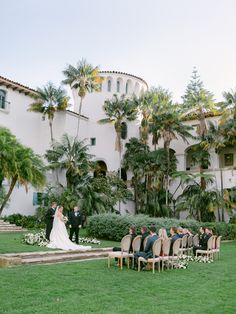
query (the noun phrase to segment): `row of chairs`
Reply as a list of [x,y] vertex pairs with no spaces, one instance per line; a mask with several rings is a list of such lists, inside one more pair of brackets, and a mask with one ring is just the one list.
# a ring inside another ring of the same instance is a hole
[[[152,263],[153,272],[155,272],[155,264],[158,263],[158,268],[160,272],[160,263],[162,260],[162,271],[164,266],[164,262],[168,261],[168,268],[171,262],[173,268],[173,261],[179,258],[179,252],[181,244],[181,239],[177,239],[174,243],[172,251],[174,251],[170,257],[169,254],[171,243],[171,239],[168,238],[162,242],[162,240],[158,239],[154,242],[152,250],[153,250],[153,258],[150,258],[147,260],[142,257],[138,257],[138,271],[140,271],[140,266],[141,262],[145,262]],[[108,255],[108,268],[110,268],[110,262],[111,258],[116,258],[119,260],[120,268],[123,269],[123,260],[127,259],[127,267],[130,268],[130,259],[132,259],[132,266],[134,266],[134,259],[135,253],[140,251],[141,242],[142,236],[136,236],[132,243],[132,252],[130,253],[129,251],[132,238],[130,235],[127,235],[122,238],[121,243],[121,251],[111,252]],[[148,236],[144,242],[144,247],[145,247]],[[162,257],[160,255],[162,250]]]
[[220,250],[221,240],[222,236],[211,236],[208,240],[207,245],[207,249],[205,250],[197,249],[196,252],[196,256],[201,255],[205,255],[209,258],[211,257],[213,261],[217,255],[219,260],[220,256]]
[[[158,269],[160,272],[160,264],[162,261],[162,272],[163,270],[164,264],[166,261],[169,269],[169,264],[171,264],[173,269],[174,261],[178,260],[183,254],[191,255],[194,246],[199,246],[199,240],[198,235],[193,236],[191,235],[184,235],[184,237],[176,240],[173,245],[172,252],[172,256],[169,255],[171,243],[171,239],[169,238],[163,241],[160,239],[156,240],[153,245],[153,257],[147,260],[142,257],[138,257],[138,271],[140,271],[141,262],[147,262],[152,264],[153,274],[155,271],[155,264],[158,263]],[[120,268],[123,269],[123,260],[127,259],[127,263],[128,269],[130,266],[130,259],[132,259],[132,266],[134,266],[134,257],[135,253],[140,251],[141,241],[142,237],[143,236],[139,235],[135,237],[132,243],[132,253],[129,252],[130,246],[132,239],[131,235],[127,235],[122,238],[121,243],[121,251],[111,252],[108,255],[108,268],[110,268],[110,264],[111,258],[116,258],[119,260]],[[200,254],[205,254],[208,256],[212,256],[213,260],[216,255],[218,255],[218,260],[220,256],[220,249],[221,237],[211,236],[208,241],[207,250],[196,250],[196,256]],[[148,237],[146,237],[144,241],[143,246],[145,247]],[[162,257],[160,255],[162,251]]]

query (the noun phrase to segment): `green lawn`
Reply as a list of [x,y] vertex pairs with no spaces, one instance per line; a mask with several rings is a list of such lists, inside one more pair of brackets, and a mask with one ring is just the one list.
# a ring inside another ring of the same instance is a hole
[[[0,233],[0,254],[9,253],[29,252],[44,251],[48,251],[52,250],[45,247],[42,247],[29,245],[22,243],[23,236],[23,232],[11,232],[7,233]],[[89,244],[93,247],[111,247],[119,245],[119,243],[112,241],[101,240],[101,245]],[[80,236],[86,236],[86,230],[84,229],[80,231]]]
[[108,272],[106,260],[35,266],[23,266],[5,269],[0,269],[0,276],[1,280],[0,291],[1,300],[0,313],[89,313],[114,314],[123,313],[127,314],[186,313],[225,313],[235,313],[236,305],[236,242],[222,244],[222,250],[221,259],[211,264],[204,264],[191,262],[188,269],[168,271],[153,274],[149,271],[138,272],[124,268],[122,271],[114,266]]

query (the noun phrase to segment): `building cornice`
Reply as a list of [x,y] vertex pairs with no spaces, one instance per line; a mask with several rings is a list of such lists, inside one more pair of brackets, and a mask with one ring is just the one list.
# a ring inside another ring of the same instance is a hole
[[143,82],[147,87],[148,89],[148,85],[146,81],[140,77],[136,76],[132,74],[127,73],[118,71],[99,71],[99,73],[104,74],[102,73],[107,74],[119,74],[129,76],[137,79]]
[[33,96],[37,94],[37,91],[33,89],[23,85],[17,82],[11,80],[2,76],[0,76],[0,86],[5,86],[6,88],[10,88],[14,91],[19,91],[17,92],[22,93],[26,95]]

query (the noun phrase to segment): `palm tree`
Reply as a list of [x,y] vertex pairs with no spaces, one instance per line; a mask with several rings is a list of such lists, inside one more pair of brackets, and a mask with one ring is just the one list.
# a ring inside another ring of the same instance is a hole
[[16,137],[6,128],[2,128],[1,126],[0,131],[0,188],[3,188],[2,184],[5,178],[10,179],[11,175],[15,170],[15,161],[14,163],[15,157],[15,147],[17,146],[17,142]]
[[137,113],[137,108],[135,102],[132,101],[127,98],[123,94],[120,98],[116,95],[114,95],[112,100],[106,100],[104,105],[103,108],[107,117],[107,118],[99,120],[98,122],[102,124],[109,123],[115,124],[114,125],[115,131],[116,133],[115,150],[119,152],[120,162],[119,173],[121,178],[121,158],[122,144],[121,140],[122,126],[125,121],[132,121],[136,119]]
[[236,119],[236,88],[233,90],[232,88],[231,90],[227,92],[223,92],[223,96],[225,100],[224,104],[224,108],[231,109],[231,112],[234,118],[235,121]]
[[88,152],[88,145],[85,145],[85,141],[79,141],[75,138],[70,137],[68,134],[64,134],[60,142],[52,142],[51,149],[47,150],[45,156],[49,163],[49,168],[52,169],[66,170],[66,175],[67,187],[72,189],[75,188],[83,176],[88,174],[92,168],[91,156]]
[[206,183],[213,183],[213,178],[211,175],[201,174],[202,173],[194,175],[192,174],[187,176],[182,183],[187,183],[187,184],[182,193],[177,199],[177,210],[180,211],[184,210],[188,210],[190,218],[194,218],[200,221],[215,221],[214,210],[220,206],[224,206],[224,201],[222,197],[219,192],[215,190],[207,191],[202,189],[201,184],[199,184],[199,179],[203,176]]
[[12,148],[12,164],[15,166],[11,167],[10,166],[10,170],[7,174],[10,184],[10,186],[5,198],[0,208],[0,215],[3,210],[16,184],[17,183],[24,186],[27,193],[29,184],[36,188],[40,188],[44,186],[46,178],[45,177],[45,168],[42,160],[40,156],[36,155],[30,148],[24,146],[17,141]]
[[37,88],[37,94],[35,97],[35,102],[31,104],[29,109],[27,110],[29,111],[42,113],[43,117],[44,120],[47,115],[47,117],[49,122],[50,132],[50,136],[52,142],[53,140],[53,134],[52,125],[55,113],[55,112],[60,111],[65,111],[66,109],[69,105],[68,103],[69,99],[66,94],[66,91],[60,87],[55,87],[53,83],[49,82],[45,86],[41,88]]
[[90,64],[84,59],[83,59],[77,63],[76,67],[69,65],[63,72],[64,76],[66,77],[63,81],[63,83],[69,85],[73,89],[78,90],[78,96],[80,97],[80,101],[78,121],[77,127],[76,138],[78,138],[80,122],[82,107],[83,101],[87,93],[91,93],[95,91],[98,92],[102,88],[100,87],[103,79],[99,74],[99,67],[94,67]]
[[193,127],[186,125],[181,121],[182,117],[179,111],[179,107],[172,103],[170,94],[165,93],[165,90],[161,89],[157,92],[157,96],[158,102],[156,105],[152,114],[152,131],[156,130],[155,131],[155,141],[156,145],[160,139],[162,139],[164,148],[167,153],[167,162],[166,185],[166,206],[168,206],[169,181],[170,161],[170,145],[172,140],[177,140],[180,136],[184,142],[188,143],[187,138],[194,138],[190,132]]
[[144,168],[145,169],[144,163],[145,164],[147,160],[147,155],[149,150],[148,146],[142,143],[136,138],[130,138],[129,142],[125,144],[126,150],[123,157],[123,166],[126,170],[130,170],[131,171],[133,175],[132,179],[132,183],[134,190],[135,213],[137,214],[140,210],[141,198],[140,187],[141,181],[145,174]]

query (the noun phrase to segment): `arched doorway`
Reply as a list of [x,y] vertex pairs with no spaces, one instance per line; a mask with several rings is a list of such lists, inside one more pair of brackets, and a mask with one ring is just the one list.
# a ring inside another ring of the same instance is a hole
[[96,170],[94,172],[94,177],[102,176],[105,177],[107,172],[107,166],[105,162],[101,160],[98,160],[96,163]]

